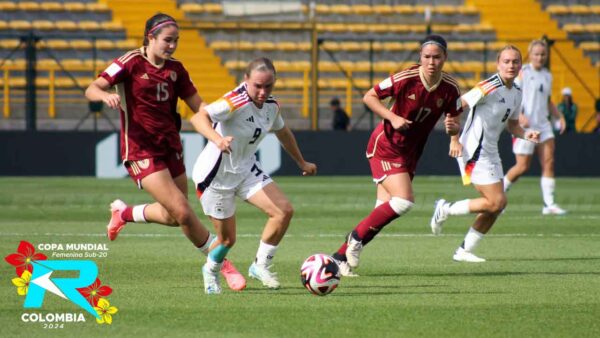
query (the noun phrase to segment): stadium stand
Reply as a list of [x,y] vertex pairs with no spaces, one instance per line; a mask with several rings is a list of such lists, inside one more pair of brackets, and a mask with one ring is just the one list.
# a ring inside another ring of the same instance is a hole
[[[146,0],[143,7],[126,0],[57,1],[0,1],[0,82],[12,95],[8,109],[4,98],[4,115],[19,111],[14,104],[23,100],[24,70],[24,50],[19,39],[32,30],[38,38],[38,86],[43,96],[52,91],[58,94],[56,103],[62,106],[61,96],[73,101],[75,96],[61,94],[80,90],[113,58],[141,45],[142,26],[148,17],[160,10],[173,15],[182,26],[179,48],[176,56],[185,63],[202,95],[208,101],[215,99],[241,80],[246,61],[257,56],[269,56],[276,62],[279,77],[276,94],[290,110],[291,117],[306,122],[311,48],[310,6],[308,1],[267,1],[269,10],[289,10],[275,15],[256,12],[256,2],[186,0],[172,1]],[[560,41],[555,45],[591,88],[597,88],[597,72],[591,66],[600,62],[600,43],[597,37],[600,30],[600,0],[582,1],[525,1],[507,0],[504,6],[483,0],[404,0],[396,1],[350,0],[344,2],[329,0],[318,2],[315,8],[315,26],[321,40],[319,55],[319,88],[321,105],[325,107],[331,96],[347,96],[346,106],[361,110],[360,94],[375,82],[417,60],[419,41],[429,29],[448,38],[450,57],[446,70],[456,76],[463,89],[467,89],[495,70],[495,51],[507,42],[516,43],[524,51],[529,40],[545,35]],[[553,71],[555,75],[555,92],[567,83],[577,93],[586,91],[585,86],[578,86],[566,63],[553,56]],[[586,99],[578,96],[583,118],[578,119],[578,127],[585,129],[585,112],[590,106]],[[67,117],[74,114],[62,108],[53,114],[42,99],[42,110],[47,108],[50,116]],[[578,43],[575,49],[567,38]],[[524,29],[514,30],[515,24]]]

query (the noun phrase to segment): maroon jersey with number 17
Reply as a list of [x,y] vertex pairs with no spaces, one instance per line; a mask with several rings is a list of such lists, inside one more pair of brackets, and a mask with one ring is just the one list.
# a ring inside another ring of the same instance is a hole
[[121,101],[121,154],[123,161],[138,160],[163,156],[175,152],[182,153],[182,146],[179,134],[181,126],[181,118],[176,109],[178,98],[187,98],[198,92],[191,81],[188,73],[181,63],[174,59],[168,59],[159,67],[153,64],[146,58],[143,47],[131,51],[114,60],[100,75],[115,87]]
[[391,112],[413,122],[407,130],[401,131],[394,129],[389,121],[385,120],[374,129],[367,148],[367,157],[374,157],[387,160],[393,160],[402,159],[402,163],[414,171],[416,164],[422,153],[428,137],[440,117],[446,114],[457,117],[462,111],[460,100],[460,91],[457,83],[450,75],[443,73],[438,83],[430,87],[426,84],[418,64],[405,70],[395,74],[376,85],[374,89],[381,101],[391,96],[393,103]]

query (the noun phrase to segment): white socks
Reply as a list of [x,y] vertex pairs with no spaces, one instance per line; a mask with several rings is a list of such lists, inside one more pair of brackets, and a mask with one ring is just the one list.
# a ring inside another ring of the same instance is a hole
[[449,215],[465,215],[470,213],[469,206],[469,199],[465,199],[465,200],[458,201],[453,203],[448,203],[443,206],[448,209],[446,210]]
[[146,208],[147,204],[142,204],[144,205],[138,205],[134,206],[132,210],[132,214],[134,222],[139,223],[147,223],[147,221],[144,214],[144,209]]
[[510,189],[510,185],[511,186],[513,182],[512,182],[505,176],[503,179],[503,184],[504,192],[506,192]]
[[271,265],[271,262],[277,250],[278,246],[276,245],[272,245],[265,243],[261,240],[260,243],[256,256],[256,264],[259,265],[263,266],[267,266],[267,267]]
[[473,228],[471,226],[464,239],[463,245],[462,246],[464,250],[468,252],[472,252],[478,245],[481,240],[483,239],[484,235],[484,234],[479,232]]
[[554,205],[555,178],[545,177],[541,177],[541,181],[540,182],[542,193],[543,199],[545,206],[550,206]]
[[207,257],[206,263],[205,265],[208,270],[213,272],[217,272],[221,270],[222,262],[220,263],[218,263]]

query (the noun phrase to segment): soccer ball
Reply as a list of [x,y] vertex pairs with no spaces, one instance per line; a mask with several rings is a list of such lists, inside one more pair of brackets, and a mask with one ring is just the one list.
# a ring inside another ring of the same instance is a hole
[[332,292],[338,285],[340,281],[340,274],[338,265],[331,256],[324,254],[316,254],[307,258],[304,262],[301,268],[301,281],[304,287],[305,287],[314,295],[324,296]]

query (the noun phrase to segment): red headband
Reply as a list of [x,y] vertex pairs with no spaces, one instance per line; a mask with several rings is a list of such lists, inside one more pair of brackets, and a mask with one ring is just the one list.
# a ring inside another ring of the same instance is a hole
[[163,26],[168,25],[173,25],[177,27],[178,27],[176,22],[172,20],[167,20],[169,21],[165,21],[158,24],[148,31],[148,34],[151,34],[156,30]]

